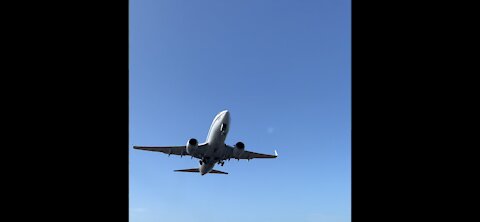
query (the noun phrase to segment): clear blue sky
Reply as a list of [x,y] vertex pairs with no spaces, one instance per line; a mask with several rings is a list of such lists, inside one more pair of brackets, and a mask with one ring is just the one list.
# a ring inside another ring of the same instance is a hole
[[343,222],[351,221],[351,3],[347,0],[314,0],[310,1],[252,0],[130,0],[130,145],[183,145],[192,137],[204,142],[213,117],[225,108],[231,111],[231,128],[226,143],[233,144],[239,141],[245,142],[247,150],[269,154],[278,149],[279,158],[226,162],[224,167],[216,166],[230,175],[176,173],[172,170],[198,167],[198,160],[130,149],[130,222],[151,222],[168,221],[191,222],[197,221],[222,222],[268,221]]

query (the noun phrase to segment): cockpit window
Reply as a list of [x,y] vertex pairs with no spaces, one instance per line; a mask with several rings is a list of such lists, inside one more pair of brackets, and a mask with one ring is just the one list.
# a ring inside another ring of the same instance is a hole
[[226,131],[227,127],[227,124],[226,123],[222,123],[220,130],[222,131]]

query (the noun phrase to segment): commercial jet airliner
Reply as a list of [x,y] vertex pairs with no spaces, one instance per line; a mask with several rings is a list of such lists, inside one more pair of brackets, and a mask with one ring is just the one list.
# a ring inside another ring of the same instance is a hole
[[233,147],[225,144],[225,140],[229,131],[230,121],[230,114],[228,110],[225,110],[216,115],[210,127],[206,142],[199,144],[197,140],[193,138],[188,140],[186,146],[134,146],[134,149],[161,152],[170,155],[191,156],[199,159],[199,168],[176,170],[174,172],[199,172],[202,176],[208,173],[221,174],[228,174],[228,173],[216,170],[213,169],[216,164],[224,165],[224,161],[232,158],[237,160],[244,159],[250,160],[256,158],[276,158],[278,155],[275,149],[275,155],[262,154],[244,150],[245,146],[243,142],[237,142]]

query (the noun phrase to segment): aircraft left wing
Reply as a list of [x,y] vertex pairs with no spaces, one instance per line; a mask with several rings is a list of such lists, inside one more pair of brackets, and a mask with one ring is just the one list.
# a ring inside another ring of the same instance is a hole
[[[246,159],[263,158],[277,158],[278,156],[276,149],[275,151],[275,155],[265,154],[258,153],[245,150],[238,156],[234,156],[233,152],[230,153],[230,157],[232,158],[239,159]],[[227,146],[233,149],[235,147]]]
[[[273,155],[257,153],[249,151],[244,151],[244,152],[240,154],[240,156],[236,159],[246,159],[263,158],[277,158],[277,155]],[[275,152],[276,154],[276,151]]]
[[[189,155],[186,151],[186,146],[133,146],[134,150],[135,149],[150,151],[161,152],[170,155],[181,155],[179,156]],[[198,148],[201,148],[208,144],[199,144]],[[202,149],[200,149],[196,152],[200,151],[200,153]]]

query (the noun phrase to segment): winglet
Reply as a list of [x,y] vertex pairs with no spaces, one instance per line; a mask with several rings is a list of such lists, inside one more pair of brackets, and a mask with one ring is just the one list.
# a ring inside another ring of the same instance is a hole
[[275,156],[279,157],[278,156],[278,154],[276,150],[274,150],[275,154]]

